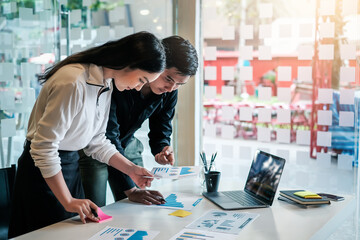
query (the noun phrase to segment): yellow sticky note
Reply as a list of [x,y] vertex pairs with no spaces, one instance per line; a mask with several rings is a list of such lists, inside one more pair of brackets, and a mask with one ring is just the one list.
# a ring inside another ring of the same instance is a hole
[[185,217],[192,214],[193,213],[183,210],[178,210],[174,212],[169,214],[170,215],[180,217]]
[[323,198],[319,195],[315,193],[308,191],[298,191],[300,192],[295,192],[294,195],[307,199],[320,199]]

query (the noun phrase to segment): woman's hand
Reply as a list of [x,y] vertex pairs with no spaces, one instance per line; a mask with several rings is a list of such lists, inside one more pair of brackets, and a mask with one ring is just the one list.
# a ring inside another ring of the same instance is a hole
[[44,178],[46,182],[56,197],[65,209],[65,210],[69,212],[78,213],[83,223],[86,223],[86,217],[93,221],[98,221],[100,218],[95,217],[91,210],[92,208],[96,213],[99,207],[91,201],[87,199],[77,199],[72,197],[70,192],[66,184],[61,170],[55,175],[48,178]]
[[97,217],[93,214],[91,209],[93,209],[96,213],[98,209],[98,208],[96,204],[94,204],[91,200],[87,199],[80,199],[72,198],[69,203],[68,203],[64,206],[66,211],[76,213],[78,213],[82,222],[85,224],[86,222],[86,218],[88,218],[93,221],[99,221],[99,218]]
[[139,188],[143,189],[146,187],[150,187],[154,177],[153,174],[152,174],[144,168],[139,166],[134,165],[130,170],[128,174],[135,183]]

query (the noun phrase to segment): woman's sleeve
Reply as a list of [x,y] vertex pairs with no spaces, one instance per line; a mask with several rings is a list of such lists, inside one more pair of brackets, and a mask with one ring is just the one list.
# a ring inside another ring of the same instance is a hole
[[[91,140],[89,144],[84,149],[84,153],[87,155],[92,157],[92,158],[104,163],[109,164],[110,159],[115,153],[119,152],[109,139],[107,139],[105,135],[109,117],[111,101],[111,97],[109,97],[103,107],[105,108],[104,117],[98,132],[95,135]],[[111,96],[111,92],[107,94]],[[102,97],[104,96],[99,96]]]
[[[57,82],[50,86],[46,86],[42,91],[48,91],[42,94],[48,95],[46,99],[44,96],[41,100],[46,102],[46,104],[40,104],[35,106],[44,105],[45,108],[42,116],[37,124],[37,128],[34,137],[31,141],[31,148],[30,153],[35,162],[35,166],[39,167],[41,173],[44,178],[48,178],[54,176],[61,170],[59,154],[58,155],[59,143],[64,137],[67,131],[70,127],[75,116],[80,110],[82,106],[84,93],[84,87],[80,84],[76,82],[62,83],[60,78]],[[35,109],[32,111],[41,111],[41,109]]]

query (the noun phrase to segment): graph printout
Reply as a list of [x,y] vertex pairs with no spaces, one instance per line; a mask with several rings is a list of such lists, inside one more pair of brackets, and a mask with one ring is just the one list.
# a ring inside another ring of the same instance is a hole
[[186,228],[201,230],[206,231],[211,231],[224,233],[231,234],[237,234],[244,228],[249,224],[255,220],[260,214],[256,214],[244,212],[226,211],[214,210],[210,210],[201,217],[189,224]]
[[151,172],[153,173],[156,178],[164,178],[177,179],[179,176],[180,175],[181,167],[154,167]]
[[174,179],[181,178],[189,176],[197,176],[199,172],[199,168],[195,166],[184,166],[182,167],[154,167],[151,172],[153,173],[156,178],[167,178]]
[[213,232],[205,231],[190,229],[183,229],[178,233],[171,238],[170,240],[218,240],[234,240],[238,237],[236,235],[228,234]]
[[90,238],[87,240],[151,240],[155,238],[159,233],[159,231],[146,231],[128,228],[120,228],[108,226],[107,226],[102,230],[100,231]]
[[199,204],[202,199],[200,196],[200,198],[191,194],[179,193],[173,193],[168,195],[165,199],[166,203],[165,204],[155,205],[147,205],[148,207],[161,208],[178,209],[190,211],[191,210],[198,204]]

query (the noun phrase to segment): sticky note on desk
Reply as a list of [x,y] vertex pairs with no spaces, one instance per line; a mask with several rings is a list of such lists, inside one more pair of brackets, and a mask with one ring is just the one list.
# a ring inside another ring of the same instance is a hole
[[[97,212],[98,216],[98,218],[101,219],[95,222],[100,223],[112,220],[113,217],[106,214],[100,209],[102,208],[98,208]],[[89,220],[88,217],[87,219]]]
[[174,212],[169,214],[170,215],[180,217],[185,217],[192,214],[193,213],[183,210],[178,210]]
[[98,217],[101,219],[97,222],[99,223],[102,223],[103,222],[112,220],[113,217],[106,214],[99,208],[98,209]]
[[323,198],[319,195],[315,193],[313,193],[309,191],[298,191],[300,192],[295,192],[294,195],[307,199],[320,199]]

